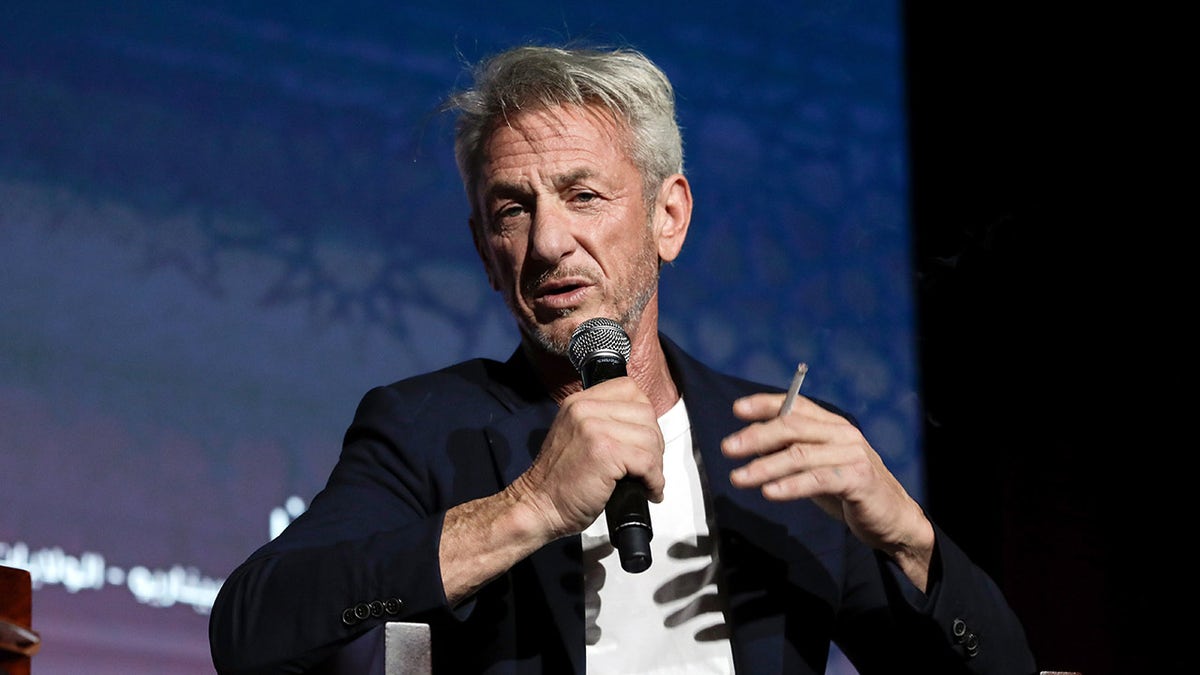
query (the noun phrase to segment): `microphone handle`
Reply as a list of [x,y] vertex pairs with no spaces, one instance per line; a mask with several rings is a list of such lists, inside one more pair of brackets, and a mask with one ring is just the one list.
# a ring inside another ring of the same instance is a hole
[[605,509],[606,518],[611,543],[617,549],[622,568],[627,572],[638,573],[647,570],[652,562],[650,544],[653,535],[651,526],[647,500],[643,486],[638,480],[626,477],[618,481]]

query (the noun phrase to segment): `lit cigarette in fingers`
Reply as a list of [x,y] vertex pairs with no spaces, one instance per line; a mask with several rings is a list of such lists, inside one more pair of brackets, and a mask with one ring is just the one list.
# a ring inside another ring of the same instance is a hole
[[779,416],[783,416],[789,413],[793,406],[808,369],[807,364],[801,361],[798,365],[790,385],[779,413]]

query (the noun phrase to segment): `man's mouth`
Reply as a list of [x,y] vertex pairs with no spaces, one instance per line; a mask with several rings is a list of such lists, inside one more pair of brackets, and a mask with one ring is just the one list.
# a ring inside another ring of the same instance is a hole
[[564,310],[574,309],[585,298],[593,284],[587,279],[576,276],[546,280],[536,286],[530,295],[535,307],[560,312]]
[[552,282],[543,285],[536,290],[535,297],[540,298],[550,296],[559,296],[569,294],[578,289],[584,287],[583,283],[561,282]]

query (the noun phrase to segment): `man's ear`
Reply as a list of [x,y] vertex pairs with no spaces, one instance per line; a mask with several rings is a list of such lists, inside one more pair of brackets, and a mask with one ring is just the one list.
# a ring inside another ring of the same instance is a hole
[[493,290],[498,291],[500,290],[497,278],[494,272],[494,264],[489,252],[491,251],[482,240],[481,227],[472,215],[468,222],[472,236],[473,243],[483,265],[489,284]]
[[660,188],[654,209],[655,225],[659,259],[664,262],[672,262],[678,255],[685,241],[693,207],[693,201],[689,183],[683,174],[675,174],[665,180]]

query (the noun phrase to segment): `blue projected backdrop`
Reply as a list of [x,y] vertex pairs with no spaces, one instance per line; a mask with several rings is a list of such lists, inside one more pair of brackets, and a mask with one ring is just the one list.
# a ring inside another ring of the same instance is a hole
[[688,3],[686,10],[649,3],[440,3],[422,10],[387,1],[254,3],[196,0],[92,3],[19,0],[0,7],[0,564],[28,569],[34,578],[34,626],[44,637],[36,672],[208,673],[207,612],[225,574],[300,512],[325,482],[358,399],[368,388],[474,356],[507,358],[518,337],[501,299],[490,292],[467,234],[467,210],[451,157],[451,121],[435,112],[441,99],[462,82],[463,65],[508,45],[571,39],[641,48],[675,81],[696,210],[682,258],[663,272],[663,328],[687,349],[725,371],[784,387],[798,360],[811,365],[805,389],[856,414],[873,443],[913,493],[922,494],[910,269],[901,28],[897,3],[792,2]]

